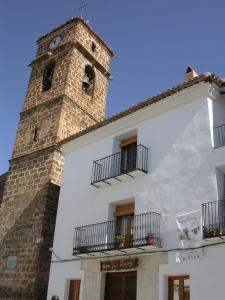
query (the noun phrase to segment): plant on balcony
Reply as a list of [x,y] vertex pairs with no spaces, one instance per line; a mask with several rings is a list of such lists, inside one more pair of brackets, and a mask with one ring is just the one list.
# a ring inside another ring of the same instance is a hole
[[203,229],[203,236],[204,238],[213,237],[214,235],[214,229],[210,227],[204,226]]
[[216,236],[223,236],[224,234],[224,228],[222,227],[217,227],[215,228],[216,234]]
[[83,253],[87,252],[87,246],[80,246],[79,249],[80,252]]
[[124,248],[125,246],[125,236],[123,235],[117,235],[115,236],[116,244],[117,248]]
[[156,237],[155,234],[149,233],[149,234],[145,236],[145,238],[147,245],[155,245],[156,241]]
[[219,236],[223,236],[225,233],[225,231],[223,227],[212,227],[204,226],[203,229],[203,234],[204,238],[214,237]]

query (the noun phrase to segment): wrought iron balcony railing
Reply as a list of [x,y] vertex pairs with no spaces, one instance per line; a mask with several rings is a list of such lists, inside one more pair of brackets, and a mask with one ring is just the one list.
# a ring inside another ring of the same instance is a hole
[[94,252],[103,252],[117,250],[132,248],[138,248],[150,245],[150,246],[161,247],[160,229],[161,215],[154,212],[150,212],[138,215],[123,216],[113,220],[101,223],[83,226],[81,227],[75,228],[73,255]]
[[95,183],[102,182],[110,184],[108,180],[112,178],[121,181],[120,177],[125,174],[133,178],[132,174],[136,171],[140,171],[146,173],[148,172],[148,148],[140,144],[133,148],[131,153],[125,153],[122,151],[95,161],[93,163],[92,173],[91,184],[96,186]]
[[215,127],[214,128],[214,146],[217,147],[225,145],[225,124]]
[[203,232],[203,238],[220,237],[225,235],[225,201],[223,200],[219,200],[221,201],[216,201],[202,204],[202,212]]

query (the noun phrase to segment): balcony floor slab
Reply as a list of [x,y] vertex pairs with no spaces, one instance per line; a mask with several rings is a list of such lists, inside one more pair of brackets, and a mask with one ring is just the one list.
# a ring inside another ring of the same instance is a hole
[[139,169],[137,170],[135,170],[126,174],[120,174],[120,175],[96,182],[91,185],[93,185],[97,187],[101,187],[105,186],[109,185],[107,186],[118,184],[122,182],[127,182],[125,181],[131,180],[135,178],[137,178],[146,173]]
[[150,252],[155,252],[161,250],[161,248],[157,246],[151,245],[142,245],[144,246],[140,246],[129,248],[125,248],[109,250],[107,248],[106,250],[84,253],[74,254],[74,255],[83,259],[94,258],[106,258],[109,256],[119,256],[129,254],[129,255],[134,254],[134,255],[138,254],[142,254]]

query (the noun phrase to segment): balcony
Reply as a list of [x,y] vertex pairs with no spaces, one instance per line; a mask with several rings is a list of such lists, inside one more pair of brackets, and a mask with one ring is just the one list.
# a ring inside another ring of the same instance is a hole
[[214,128],[214,147],[218,147],[223,146],[225,145],[225,124],[215,127]]
[[160,229],[161,215],[152,211],[147,213],[133,216],[123,216],[113,220],[101,223],[83,226],[81,227],[75,228],[73,254],[77,256],[86,257],[90,256],[115,255],[123,253],[137,253],[161,248]]
[[225,200],[220,200],[222,201],[216,201],[202,204],[202,212],[203,232],[203,237],[204,239],[215,238],[220,238],[225,237]]
[[125,152],[123,151],[114,154],[95,161],[93,163],[91,183],[94,186],[98,188],[103,185],[110,185],[116,182],[120,182],[127,177],[133,178],[138,176],[141,173],[148,173],[148,148],[140,144],[136,146],[130,151]]

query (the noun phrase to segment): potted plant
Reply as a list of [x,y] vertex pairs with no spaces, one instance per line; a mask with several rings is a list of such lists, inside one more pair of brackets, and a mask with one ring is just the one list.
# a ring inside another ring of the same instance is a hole
[[220,236],[223,236],[225,234],[224,229],[225,228],[221,227],[219,228],[220,232],[219,230]]
[[124,248],[125,246],[125,236],[123,235],[117,235],[115,236],[116,244],[117,248]]
[[224,234],[224,228],[222,227],[216,227],[215,230],[215,236],[223,236]]
[[204,238],[208,238],[209,236],[209,228],[206,226],[204,226],[203,229],[203,236]]
[[149,233],[149,234],[145,236],[146,243],[149,245],[155,245],[156,241],[156,237],[155,234]]
[[217,236],[219,233],[218,229],[214,227],[210,227],[204,226],[203,229],[203,234],[204,238],[208,238]]

